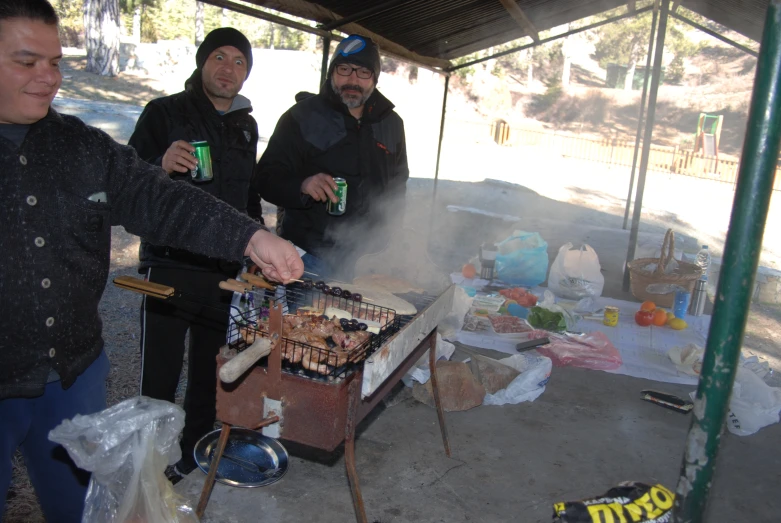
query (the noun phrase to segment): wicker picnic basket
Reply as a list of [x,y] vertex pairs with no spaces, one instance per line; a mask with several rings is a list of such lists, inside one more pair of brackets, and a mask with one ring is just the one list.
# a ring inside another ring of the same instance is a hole
[[[677,260],[678,267],[675,273],[665,274],[664,269],[674,258],[675,243],[673,230],[669,228],[665,235],[659,259],[653,258],[638,258],[628,263],[632,293],[638,300],[643,301],[649,300],[662,307],[672,307],[674,300],[674,292],[662,295],[649,293],[646,288],[650,285],[659,283],[678,285],[692,292],[695,284],[702,274],[702,269],[699,265]],[[652,271],[646,270],[645,267],[656,262],[656,268]]]

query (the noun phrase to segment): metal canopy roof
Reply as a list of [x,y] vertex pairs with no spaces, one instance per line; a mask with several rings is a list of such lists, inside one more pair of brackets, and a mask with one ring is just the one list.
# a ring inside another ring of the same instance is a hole
[[[538,42],[539,32],[625,5],[634,11],[636,0],[391,0],[371,2],[364,0],[246,0],[251,3],[317,22],[322,29],[364,34],[376,39],[384,51],[433,67],[446,68],[449,60],[527,36]],[[769,0],[673,0],[673,9],[682,6],[757,41],[760,37]],[[221,3],[226,0],[205,0],[209,3]]]
[[[365,28],[397,43],[411,51],[426,56],[449,60],[530,35],[511,15],[501,2],[496,0],[406,0],[387,10],[357,22]],[[541,31],[614,8],[624,4],[626,0],[522,0],[518,5],[537,31]],[[343,17],[365,9],[365,0],[320,0],[316,2]]]
[[695,12],[745,36],[759,42],[761,38],[767,9],[769,4],[769,0],[686,0],[682,6]]

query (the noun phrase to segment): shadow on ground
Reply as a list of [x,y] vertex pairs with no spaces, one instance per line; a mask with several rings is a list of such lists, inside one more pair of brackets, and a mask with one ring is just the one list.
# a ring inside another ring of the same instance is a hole
[[64,78],[59,93],[63,97],[91,100],[99,99],[104,101],[126,103],[143,106],[151,100],[168,94],[153,87],[154,82],[146,78],[137,77],[122,73],[114,77],[101,76],[85,72],[86,62],[86,56],[65,56],[59,64]]

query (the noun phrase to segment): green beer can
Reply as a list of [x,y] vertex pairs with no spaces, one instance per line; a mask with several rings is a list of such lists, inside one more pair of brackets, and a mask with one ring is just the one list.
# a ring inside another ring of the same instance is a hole
[[345,179],[337,177],[334,177],[334,182],[336,183],[337,187],[334,193],[338,200],[335,204],[329,199],[327,203],[327,211],[329,214],[337,216],[345,214],[346,210],[347,194],[347,183]]
[[194,182],[207,182],[212,180],[213,178],[212,164],[209,145],[207,141],[194,141],[189,143],[196,149],[192,154],[198,161],[196,168],[191,170],[191,177]]

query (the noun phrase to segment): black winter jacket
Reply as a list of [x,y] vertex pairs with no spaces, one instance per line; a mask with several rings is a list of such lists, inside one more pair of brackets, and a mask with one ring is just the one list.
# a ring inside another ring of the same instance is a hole
[[[138,121],[128,144],[135,148],[141,158],[160,167],[165,152],[174,141],[183,140],[188,142],[205,140],[209,142],[213,168],[214,180],[203,183],[193,183],[189,174],[174,174],[174,179],[190,183],[224,201],[236,209],[263,223],[259,192],[250,189],[250,182],[257,156],[258,129],[256,121],[250,114],[252,110],[249,100],[240,95],[236,97],[230,110],[221,116],[203,91],[200,71],[196,70],[185,84],[185,90],[173,95],[153,100],[147,104]],[[229,273],[235,272],[238,267],[188,252],[154,245],[143,237],[139,254],[141,270],[155,266],[163,266],[202,270],[222,270]],[[193,209],[192,213],[199,213],[199,209]]]
[[[376,89],[367,101],[360,121],[356,120],[326,82],[318,95],[301,93],[296,97],[298,102],[281,117],[258,164],[253,183],[264,199],[285,209],[279,234],[309,252],[331,264],[351,264],[359,254],[381,250],[387,238],[389,229],[386,225],[402,219],[406,185],[409,175],[403,121],[393,109],[394,105]],[[327,214],[325,203],[315,201],[301,193],[301,184],[308,177],[321,172],[347,180],[347,198],[346,213],[340,217]]]
[[0,230],[0,251],[6,257],[0,267],[0,358],[0,398],[36,396],[42,394],[51,368],[56,370],[65,389],[96,359],[103,347],[98,306],[110,269],[111,225],[123,225],[127,230],[162,245],[182,247],[214,257],[240,261],[249,239],[262,226],[190,185],[172,180],[160,169],[140,160],[132,148],[115,143],[109,136],[71,116],[62,116],[52,109],[46,117],[31,126],[20,148],[0,137]]

